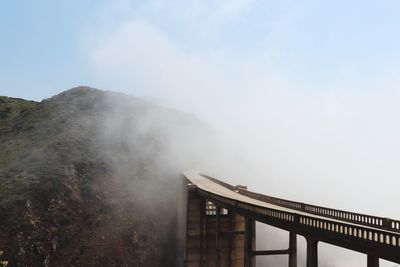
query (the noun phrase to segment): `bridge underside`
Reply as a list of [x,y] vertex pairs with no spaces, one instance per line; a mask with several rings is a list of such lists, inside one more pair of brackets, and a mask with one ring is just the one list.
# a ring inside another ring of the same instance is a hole
[[190,267],[255,267],[255,256],[276,255],[281,255],[285,254],[289,255],[289,267],[297,267],[297,243],[296,234],[290,232],[289,249],[257,251],[255,244],[255,220],[246,217],[232,211],[222,208],[215,202],[211,202],[202,196],[194,189],[188,189],[188,195],[186,241],[186,253],[185,266]]

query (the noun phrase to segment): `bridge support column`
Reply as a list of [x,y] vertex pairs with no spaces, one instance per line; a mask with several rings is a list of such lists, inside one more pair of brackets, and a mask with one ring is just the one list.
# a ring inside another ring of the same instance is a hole
[[215,241],[216,265],[214,266],[219,267],[221,266],[220,243],[219,241],[220,233],[220,218],[221,208],[217,206],[216,207],[216,226]]
[[196,193],[195,189],[189,187],[188,192],[187,213],[186,236],[186,245],[185,266],[190,267],[201,267],[205,266],[204,260],[205,258],[205,251],[204,247],[205,237],[204,231],[205,229],[205,214],[206,204],[205,200]]
[[255,245],[255,222],[253,219],[245,218],[245,233],[244,262],[244,266],[247,267],[253,267],[254,265],[254,261],[253,252]]
[[367,255],[367,267],[379,267],[379,258],[375,256],[371,255]]
[[297,234],[291,231],[289,234],[289,267],[297,267]]
[[318,241],[313,239],[307,238],[307,253],[306,266],[309,267],[318,267]]

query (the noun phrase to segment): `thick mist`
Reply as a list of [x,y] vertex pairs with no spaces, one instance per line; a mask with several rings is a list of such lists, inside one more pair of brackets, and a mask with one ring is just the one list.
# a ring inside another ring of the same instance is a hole
[[[143,212],[158,214],[164,209],[165,199],[173,199],[179,190],[180,171],[188,169],[199,170],[234,184],[246,184],[252,190],[266,194],[315,204],[367,213],[396,217],[395,205],[386,205],[396,201],[395,189],[383,189],[387,186],[378,182],[391,177],[381,177],[369,178],[376,173],[390,175],[389,170],[379,169],[375,164],[382,161],[371,155],[363,154],[367,150],[382,149],[381,145],[372,141],[372,136],[382,129],[373,129],[367,132],[368,123],[363,122],[364,115],[360,111],[368,112],[355,99],[341,97],[340,101],[331,96],[317,95],[317,102],[297,103],[300,97],[287,96],[274,96],[274,101],[279,101],[284,107],[265,98],[252,101],[253,106],[237,106],[229,111],[230,116],[226,116],[227,108],[219,110],[214,117],[205,113],[196,112],[203,120],[187,113],[180,113],[173,109],[156,105],[148,110],[146,101],[121,94],[108,94],[107,101],[109,110],[102,127],[101,135],[105,144],[109,147],[108,154],[114,163],[116,177],[120,179],[143,176],[154,179],[133,182],[132,195],[143,203]],[[365,262],[365,255],[320,243],[320,260],[323,266],[357,266]],[[282,249],[287,246],[287,233],[258,223],[258,233],[257,244],[258,248]],[[285,265],[286,257],[259,257],[258,262],[270,266]],[[305,239],[299,236],[299,266],[305,265],[304,251]],[[121,151],[121,147],[127,151],[122,158],[111,151]],[[152,159],[152,165],[143,165],[144,160]],[[380,107],[380,113],[391,107]],[[353,123],[358,123],[360,129],[354,129]],[[379,195],[380,190],[386,192],[393,193]],[[344,99],[351,102],[347,105],[343,104]],[[166,182],[173,187],[165,187]],[[261,102],[266,105],[255,106]],[[179,202],[176,209],[182,207]],[[229,121],[231,115],[235,120]],[[374,194],[378,198],[370,198]]]
[[[206,4],[183,4],[177,9],[162,2],[154,1],[136,10],[126,2],[103,11],[107,14],[99,22],[112,25],[103,30],[88,27],[85,39],[85,48],[98,84],[132,94],[144,96],[159,104],[194,114],[212,128],[218,141],[209,146],[207,135],[202,135],[194,144],[176,131],[168,137],[162,162],[181,163],[174,168],[196,169],[235,184],[246,184],[250,189],[269,195],[335,208],[396,218],[400,216],[395,204],[399,202],[398,181],[400,151],[398,115],[400,94],[397,88],[398,78],[392,75],[374,77],[374,69],[365,69],[360,65],[341,64],[324,54],[326,61],[298,62],[286,43],[299,40],[296,22],[302,23],[309,14],[300,7],[278,9],[280,17],[268,20],[267,35],[253,47],[247,43],[233,44],[221,38],[226,36],[225,28],[247,16],[253,1],[229,1],[214,5],[211,13]],[[320,259],[327,266],[352,266],[364,264],[366,257],[322,245]],[[285,247],[286,241],[285,232],[271,240],[269,233],[258,243],[276,248]],[[169,22],[179,30],[171,32],[162,23]],[[117,21],[109,19],[120,13],[127,15],[124,19]],[[246,28],[251,32],[254,21],[245,21]],[[274,259],[265,258],[266,265],[275,266]],[[330,65],[324,73],[318,69]],[[261,29],[255,28],[254,34],[260,33]],[[275,10],[276,6],[265,4]],[[285,53],[294,57],[287,59]],[[152,15],[160,16],[153,20]],[[282,64],[291,70],[286,71]]]
[[138,225],[137,234],[139,240],[151,235],[159,238],[152,241],[154,246],[159,249],[157,257],[165,257],[164,263],[170,266],[181,266],[184,256],[185,222],[184,214],[186,210],[185,193],[186,186],[181,172],[189,166],[198,169],[207,169],[208,158],[204,157],[213,147],[215,153],[219,145],[216,132],[208,125],[193,115],[152,103],[144,99],[121,93],[97,91],[102,95],[104,110],[97,124],[96,145],[111,172],[111,179],[116,186],[108,194],[115,211],[127,211],[126,206],[133,206],[136,214],[142,224],[152,223],[148,225]]

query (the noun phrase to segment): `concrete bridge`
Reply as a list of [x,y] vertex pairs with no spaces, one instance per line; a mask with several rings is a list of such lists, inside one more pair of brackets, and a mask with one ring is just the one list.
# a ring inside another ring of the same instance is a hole
[[[318,243],[323,242],[366,254],[368,267],[378,267],[380,258],[400,264],[400,221],[391,219],[312,205],[268,196],[249,191],[243,186],[233,186],[211,177],[193,171],[183,173],[187,180],[187,214],[185,267],[236,267],[240,266],[255,267],[255,256],[278,255],[287,254],[289,267],[297,267],[297,235],[303,236],[307,241],[306,267],[318,267]],[[288,249],[266,250],[256,250],[255,245],[255,221],[289,231]]]

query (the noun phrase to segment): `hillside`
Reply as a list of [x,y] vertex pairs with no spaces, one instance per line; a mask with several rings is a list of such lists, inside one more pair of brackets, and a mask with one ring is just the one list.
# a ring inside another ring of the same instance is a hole
[[177,233],[177,204],[180,188],[179,166],[172,164],[176,151],[171,150],[175,135],[190,136],[189,132],[203,127],[197,120],[189,115],[154,105],[140,99],[122,94],[102,91],[85,87],[77,87],[38,103],[24,100],[4,97],[0,98],[0,248],[4,252],[3,257],[13,266],[176,266],[179,256]]
[[7,96],[0,96],[0,119],[11,119],[33,108],[37,105],[37,103],[33,101],[27,101],[22,99],[6,97]]

